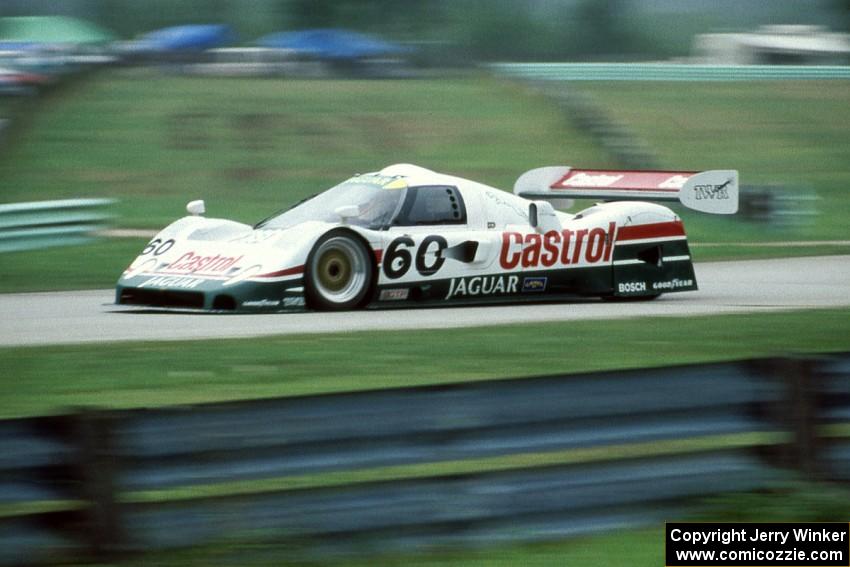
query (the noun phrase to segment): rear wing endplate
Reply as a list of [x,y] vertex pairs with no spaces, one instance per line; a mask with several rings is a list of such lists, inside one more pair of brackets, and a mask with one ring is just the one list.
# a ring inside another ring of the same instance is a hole
[[653,171],[581,170],[563,166],[537,168],[529,171],[518,178],[514,186],[514,193],[525,198],[563,201],[574,199],[670,201],[678,201],[687,207],[702,212],[716,214],[734,214],[738,209],[738,172],[734,170],[714,170],[699,172]]

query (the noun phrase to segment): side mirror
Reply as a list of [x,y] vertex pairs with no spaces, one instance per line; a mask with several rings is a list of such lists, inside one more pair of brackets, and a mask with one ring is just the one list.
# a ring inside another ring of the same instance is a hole
[[346,206],[342,206],[335,209],[334,213],[339,216],[344,223],[348,218],[356,217],[360,215],[360,210],[359,206],[355,205],[348,205]]
[[195,216],[199,216],[205,214],[205,204],[204,200],[195,200],[188,203],[186,207],[187,212],[191,215]]

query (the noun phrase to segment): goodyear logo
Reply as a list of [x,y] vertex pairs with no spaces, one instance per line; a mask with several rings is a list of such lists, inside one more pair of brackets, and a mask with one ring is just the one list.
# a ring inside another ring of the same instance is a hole
[[522,292],[525,293],[541,292],[545,291],[547,283],[547,277],[527,277],[523,279]]

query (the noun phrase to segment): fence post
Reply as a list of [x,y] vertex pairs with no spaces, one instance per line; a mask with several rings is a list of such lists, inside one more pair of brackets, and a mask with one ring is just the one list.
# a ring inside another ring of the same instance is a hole
[[792,436],[791,444],[786,447],[785,459],[787,465],[799,471],[806,479],[817,480],[823,478],[822,455],[822,445],[818,430],[819,416],[819,389],[815,381],[815,376],[813,370],[814,360],[802,358],[784,358],[775,360],[777,373],[783,385],[785,397],[782,407],[783,421]]
[[757,412],[761,417],[789,435],[789,442],[763,450],[762,455],[773,465],[799,472],[805,479],[818,480],[823,478],[823,444],[819,430],[819,418],[822,407],[820,390],[814,370],[815,360],[803,358],[771,358],[751,361],[748,365],[757,376],[761,376],[774,390],[776,394],[770,402],[758,405]]
[[100,559],[113,556],[119,551],[121,544],[125,541],[117,492],[117,469],[114,449],[116,444],[114,423],[117,417],[109,412],[101,412],[86,410],[75,416],[72,438],[78,452],[77,471],[81,498],[88,504],[84,514],[82,537],[87,544],[93,556]]
[[820,402],[820,392],[813,369],[814,361],[810,359],[795,358],[786,360],[786,380],[791,398],[791,403],[795,452],[800,471],[807,477],[814,480],[819,480],[823,478],[824,472],[822,459],[823,448],[819,430]]
[[[813,376],[817,390],[819,417],[818,428],[822,460],[822,478],[827,481],[846,483],[850,482],[850,438],[846,431],[848,409],[850,409],[850,352],[824,356],[818,359],[813,369]],[[838,426],[838,430],[833,430],[833,426]]]

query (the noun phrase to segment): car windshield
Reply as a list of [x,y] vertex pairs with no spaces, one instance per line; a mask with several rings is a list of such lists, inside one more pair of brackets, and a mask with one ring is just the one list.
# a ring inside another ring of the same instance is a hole
[[406,192],[406,185],[393,179],[365,175],[353,178],[293,206],[281,213],[275,215],[259,223],[255,228],[284,229],[308,221],[341,222],[340,208],[344,207],[349,210],[344,212],[347,223],[374,229],[389,226],[404,199]]

